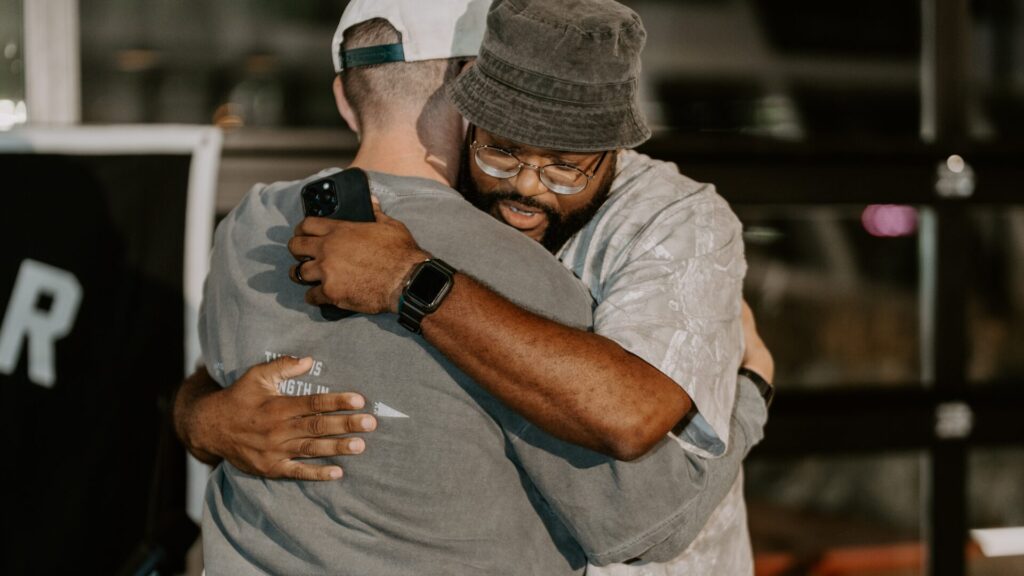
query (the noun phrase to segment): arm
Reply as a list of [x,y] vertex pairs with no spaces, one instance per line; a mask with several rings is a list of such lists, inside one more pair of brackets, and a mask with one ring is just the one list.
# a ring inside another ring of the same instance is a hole
[[[633,459],[645,453],[692,408],[691,398],[682,388],[705,395],[715,412],[710,424],[721,439],[710,436],[715,455],[724,449],[732,394],[728,388],[740,358],[725,351],[739,349],[739,305],[743,265],[739,223],[722,201],[700,203],[700,219],[693,204],[682,204],[661,212],[642,240],[604,288],[595,316],[596,333],[558,324],[517,306],[464,274],[457,275],[454,289],[441,308],[423,321],[424,337],[490,392],[542,428],[560,438],[623,459]],[[289,246],[293,256],[314,258],[302,265],[303,278],[323,283],[308,292],[307,302],[329,302],[368,313],[396,311],[401,284],[413,265],[427,257],[403,224],[377,211],[378,223],[368,224],[309,219],[300,224]],[[701,220],[703,237],[696,241],[693,220]],[[671,257],[667,260],[649,246],[666,247]],[[759,342],[755,332],[749,341]]]
[[376,426],[376,419],[370,414],[327,414],[331,412],[363,409],[365,401],[358,393],[324,394],[294,397],[278,395],[278,383],[307,373],[311,360],[283,357],[250,369],[229,388],[221,388],[202,367],[182,383],[174,402],[174,423],[177,434],[193,456],[207,464],[214,465],[225,459],[244,472],[270,478],[290,478],[304,480],[333,480],[343,476],[339,466],[322,466],[303,463],[299,458],[322,457],[361,453],[365,447],[364,439],[357,437],[336,438],[337,435],[373,431]]
[[513,448],[520,464],[543,495],[550,511],[567,527],[593,564],[602,565],[638,559],[657,562],[675,558],[692,543],[718,505],[733,486],[745,456],[763,437],[763,428],[768,416],[766,406],[754,384],[741,377],[737,382],[736,400],[730,422],[731,443],[720,458],[708,459],[677,448],[673,440],[664,441],[646,456],[633,462],[615,461],[557,440],[530,425],[511,434]]
[[[706,523],[733,486],[743,460],[752,448],[764,438],[763,428],[768,418],[768,410],[756,386],[744,377],[740,376],[734,414],[730,426],[731,444],[722,459],[707,459],[689,455],[696,465],[705,467],[706,480],[701,486],[691,485],[686,490],[693,496],[687,505],[686,522],[662,541],[639,553],[639,559],[650,562],[667,562],[681,555],[699,535]],[[595,558],[595,563],[601,561],[609,563],[626,561],[621,557],[608,556]]]
[[[523,414],[540,427],[565,440],[623,459],[636,459],[656,444],[691,408],[690,398],[672,379],[603,336],[559,324],[525,310],[464,274],[458,274],[453,291],[440,309],[423,321],[424,336],[454,363],[512,409]],[[416,243],[404,225],[376,210],[377,223],[358,223],[309,218],[300,224],[288,247],[294,256],[314,258],[302,265],[302,277],[309,282],[322,282],[307,293],[307,301],[314,304],[331,303],[365,313],[396,312],[402,282],[414,264],[429,256]]]
[[[688,395],[669,377],[605,336],[568,327],[523,309],[471,278],[460,274],[445,304],[422,323],[424,337],[477,382],[481,383],[511,408],[556,437],[623,460],[633,460],[650,451],[692,406]],[[753,314],[748,305],[742,302],[742,324],[746,344],[742,364],[772,382],[774,367],[772,356],[756,330]]]
[[754,315],[749,305],[744,301],[742,307],[742,323],[745,346],[741,366],[757,373],[769,383],[774,381],[774,358],[757,331]]
[[452,292],[443,306],[423,322],[423,336],[464,371],[509,406],[555,436],[623,460],[634,460],[649,451],[692,408],[688,395],[666,375],[604,336],[559,324],[517,306],[470,277],[458,275]]

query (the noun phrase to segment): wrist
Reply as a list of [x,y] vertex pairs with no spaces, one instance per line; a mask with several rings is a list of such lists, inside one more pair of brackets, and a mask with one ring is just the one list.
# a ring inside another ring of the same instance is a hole
[[422,323],[425,318],[437,311],[450,293],[454,285],[456,270],[441,259],[431,258],[417,264],[411,273],[401,292],[398,308],[398,323],[415,334],[422,334]]
[[215,412],[217,403],[226,392],[225,388],[203,394],[194,398],[192,405],[186,413],[185,426],[182,435],[187,448],[194,454],[198,453],[223,459],[223,455],[216,448],[217,442],[211,437],[211,433],[215,431],[216,427],[209,427],[204,424],[216,417]]
[[410,281],[414,271],[419,264],[432,258],[431,254],[422,250],[417,250],[402,258],[402,264],[396,268],[401,271],[402,275],[398,280],[388,297],[388,312],[398,314],[402,293]]
[[771,406],[775,392],[775,387],[758,373],[748,367],[744,366],[739,368],[739,375],[748,379],[757,389],[765,404],[766,408]]

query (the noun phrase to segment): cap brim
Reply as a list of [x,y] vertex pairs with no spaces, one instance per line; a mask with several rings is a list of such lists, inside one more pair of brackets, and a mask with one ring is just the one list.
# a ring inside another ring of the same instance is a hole
[[525,145],[568,152],[592,152],[635,147],[647,140],[651,134],[633,102],[622,103],[580,104],[543,98],[516,90],[489,77],[474,65],[448,86],[447,93],[451,102],[469,122],[491,133]]

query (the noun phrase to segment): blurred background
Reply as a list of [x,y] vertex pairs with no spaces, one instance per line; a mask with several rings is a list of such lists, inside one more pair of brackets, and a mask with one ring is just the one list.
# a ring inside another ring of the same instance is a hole
[[[765,442],[752,453],[746,466],[746,489],[758,574],[878,575],[917,574],[1024,575],[1024,538],[1017,532],[1015,553],[997,555],[977,529],[1024,527],[1024,243],[1024,0],[644,0],[624,2],[639,12],[648,29],[642,95],[656,137],[640,150],[677,163],[685,175],[716,184],[744,222],[749,269],[745,292],[777,363],[778,392]],[[356,142],[333,107],[329,44],[345,1],[197,0],[0,0],[0,131],[33,124],[195,124],[222,127],[225,144],[218,177],[217,213],[226,214],[253,183],[297,178],[350,161]],[[112,546],[111,567],[121,566],[136,542]]]

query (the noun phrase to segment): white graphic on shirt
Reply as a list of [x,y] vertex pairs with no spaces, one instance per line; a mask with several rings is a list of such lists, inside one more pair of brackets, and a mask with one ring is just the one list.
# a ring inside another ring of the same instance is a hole
[[[306,380],[294,379],[288,379],[278,383],[278,393],[282,395],[299,396],[315,394],[324,394],[332,392],[329,387]],[[309,377],[316,377],[320,375],[324,367],[324,362],[315,359],[309,371],[306,375]],[[263,352],[265,360],[269,362],[285,355],[285,354],[267,350]]]
[[[327,386],[314,382],[321,374],[326,375],[325,365],[323,361],[314,359],[312,366],[302,379],[289,379],[279,382],[277,388],[279,394],[293,396],[330,393],[331,389]],[[378,417],[387,418],[410,418],[407,414],[397,410],[379,401],[374,401],[373,406],[373,414]],[[264,360],[269,362],[285,355],[286,354],[269,350],[264,350]],[[300,356],[291,355],[295,358]]]
[[381,402],[378,401],[373,403],[373,414],[378,417],[399,418],[409,418],[409,416]]

